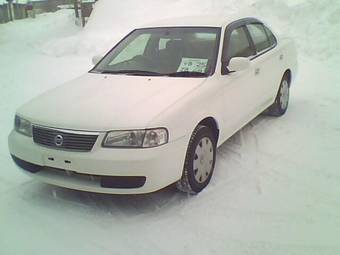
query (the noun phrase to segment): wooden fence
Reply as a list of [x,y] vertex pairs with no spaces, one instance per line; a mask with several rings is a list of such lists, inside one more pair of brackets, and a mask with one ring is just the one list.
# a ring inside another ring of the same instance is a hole
[[7,4],[3,4],[5,5],[0,5],[0,23],[5,23],[9,21],[10,21],[10,19],[9,15],[8,8]]

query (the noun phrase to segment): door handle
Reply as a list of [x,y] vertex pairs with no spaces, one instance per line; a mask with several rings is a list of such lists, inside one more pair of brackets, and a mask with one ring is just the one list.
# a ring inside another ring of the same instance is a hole
[[260,68],[256,68],[255,71],[255,75],[259,75],[260,73]]
[[280,56],[280,60],[283,60],[284,59],[284,55],[282,53]]

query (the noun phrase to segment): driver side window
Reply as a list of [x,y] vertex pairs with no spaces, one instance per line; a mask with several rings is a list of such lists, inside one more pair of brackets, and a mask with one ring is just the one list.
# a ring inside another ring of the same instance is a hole
[[230,37],[229,46],[228,44],[229,59],[236,57],[249,57],[253,55],[254,55],[254,53],[250,43],[244,27],[240,27],[238,28],[233,30]]

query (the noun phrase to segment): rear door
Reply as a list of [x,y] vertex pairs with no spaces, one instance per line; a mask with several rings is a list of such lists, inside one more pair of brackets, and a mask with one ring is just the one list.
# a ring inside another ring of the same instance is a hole
[[248,31],[252,41],[252,43],[256,51],[256,55],[252,58],[252,62],[256,67],[255,73],[257,77],[256,84],[260,96],[259,100],[258,111],[262,111],[273,102],[277,93],[282,75],[280,72],[280,61],[282,61],[283,56],[279,52],[277,47],[277,40],[273,34],[264,24],[255,22],[257,23],[252,23],[245,25]]

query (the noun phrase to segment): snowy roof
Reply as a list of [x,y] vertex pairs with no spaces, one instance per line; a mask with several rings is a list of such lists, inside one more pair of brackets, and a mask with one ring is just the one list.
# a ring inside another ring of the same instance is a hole
[[225,17],[227,16],[199,15],[193,16],[179,17],[168,19],[162,19],[155,22],[150,23],[142,27],[158,27],[179,26],[201,26],[218,27],[222,27],[234,21],[239,19],[249,17],[246,15],[238,14]]
[[[13,3],[17,3],[24,4],[28,3],[29,1],[32,2],[46,1],[48,0],[13,0]],[[5,0],[0,0],[0,5],[3,4],[7,4],[7,1]]]

